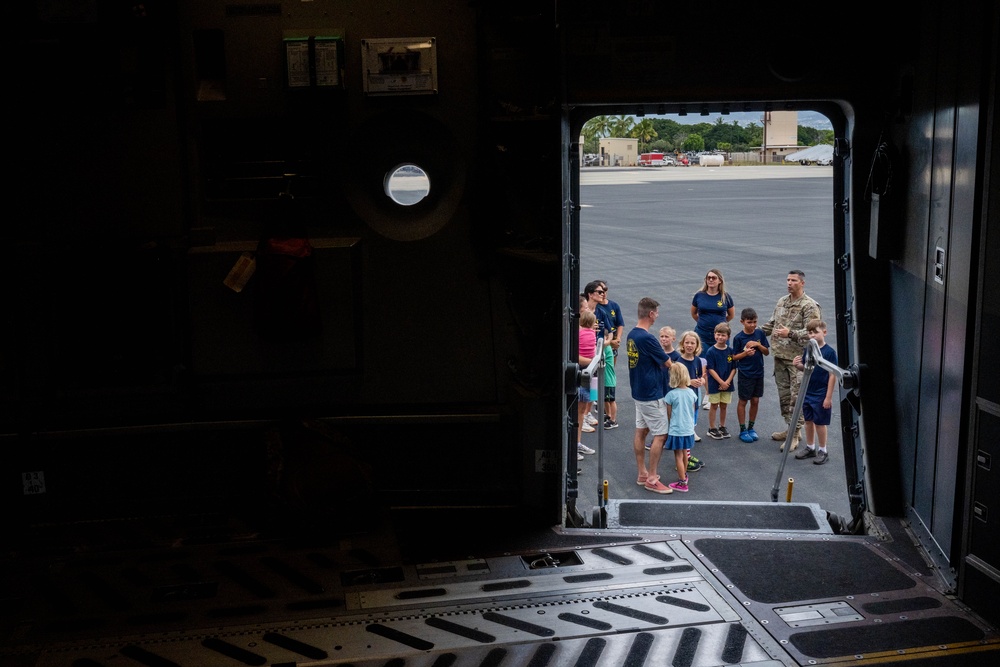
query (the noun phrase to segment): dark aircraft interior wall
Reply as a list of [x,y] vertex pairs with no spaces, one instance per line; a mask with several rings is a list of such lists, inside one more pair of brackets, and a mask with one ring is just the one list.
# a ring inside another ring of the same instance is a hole
[[[560,348],[558,118],[553,111],[551,70],[537,65],[534,51],[552,45],[551,15],[542,40],[522,46],[541,14],[505,11],[492,23],[479,22],[475,6],[465,2],[153,2],[133,6],[116,3],[31,3],[20,12],[22,49],[36,54],[16,69],[23,103],[14,154],[21,191],[4,237],[10,250],[2,379],[2,439],[19,453],[10,473],[42,474],[45,493],[7,491],[34,520],[110,515],[141,507],[147,512],[182,505],[224,509],[267,495],[275,456],[305,472],[298,489],[277,489],[278,504],[334,504],[338,486],[374,503],[404,507],[530,508],[521,517],[547,526],[559,523]],[[334,85],[293,86],[287,59],[297,40],[323,41],[339,47]],[[405,161],[423,166],[432,184],[429,197],[409,208],[390,202],[381,189],[387,172]],[[423,38],[434,43],[433,87],[413,89],[390,55]],[[224,283],[247,252],[257,269],[241,292]],[[377,54],[397,83],[365,82]],[[95,478],[118,480],[90,494]]]
[[[941,63],[934,71],[941,75],[902,81],[900,123],[886,122],[881,139],[887,142],[884,160],[897,168],[893,180],[903,175],[913,181],[904,204],[901,193],[893,195],[891,183],[879,203],[880,231],[885,234],[896,224],[895,252],[888,252],[889,275],[885,282],[892,292],[886,295],[886,307],[891,303],[891,327],[887,334],[894,341],[910,340],[913,344],[892,346],[896,374],[898,439],[903,500],[929,532],[936,528],[941,549],[950,549],[950,512],[933,513],[932,506],[936,482],[945,485],[952,493],[957,482],[954,465],[946,463],[957,458],[958,425],[963,415],[941,401],[940,393],[944,388],[944,333],[950,325],[958,335],[964,330],[967,307],[960,292],[967,282],[949,281],[946,289],[943,275],[935,281],[930,258],[938,247],[955,259],[955,266],[969,267],[969,233],[960,236],[959,229],[971,230],[971,220],[953,220],[951,177],[954,172],[956,108],[954,81],[958,75],[948,53],[926,34],[916,41],[920,44],[914,60]],[[942,451],[951,453],[941,459],[942,469],[936,467],[938,439],[943,434]],[[886,189],[886,178],[878,178],[873,188]],[[953,320],[945,322],[945,308],[951,308]],[[939,432],[938,425],[950,425],[950,431]],[[953,229],[957,233],[953,244],[949,236]],[[963,372],[959,365],[959,387]],[[896,138],[901,131],[908,136]]]
[[[1000,477],[991,462],[1000,454],[1000,387],[993,379],[1000,362],[994,342],[996,331],[1000,330],[1000,291],[990,288],[1000,281],[1000,235],[995,221],[1000,220],[1000,197],[996,194],[1000,180],[1000,165],[995,149],[987,160],[983,181],[982,207],[984,224],[980,227],[977,239],[980,243],[977,255],[981,269],[980,285],[984,288],[977,291],[973,361],[970,374],[973,388],[971,406],[969,453],[966,458],[964,478],[971,488],[965,496],[962,511],[962,559],[960,565],[961,594],[974,609],[997,609],[998,586],[995,575],[1000,563],[1000,549],[995,538],[1000,526],[1000,517],[993,511],[1000,496]],[[989,99],[989,110],[985,115],[986,130],[992,139],[986,145],[995,144],[997,130],[1000,126],[1000,108],[997,104],[996,75]],[[992,71],[996,73],[998,61],[997,45],[993,44]],[[992,618],[1000,617],[1000,612],[994,611]]]
[[[947,7],[930,2],[908,62],[899,71],[894,86],[897,100],[881,129],[867,185],[869,191],[883,194],[877,208],[864,203],[879,234],[870,247],[878,259],[865,261],[872,280],[886,288],[871,291],[877,298],[866,307],[880,311],[890,345],[892,375],[884,376],[895,394],[892,415],[897,428],[895,440],[867,440],[869,456],[897,458],[902,509],[931,551],[943,553],[960,576],[962,592],[995,618],[995,597],[1000,589],[996,576],[1000,553],[986,535],[995,534],[997,517],[986,510],[995,504],[997,485],[990,457],[994,453],[992,421],[1000,411],[982,380],[982,372],[992,360],[991,337],[995,332],[989,274],[995,261],[988,249],[996,217],[996,101],[998,12],[995,5],[971,3]],[[961,35],[955,39],[943,39],[941,35]],[[881,361],[866,359],[874,368]]]
[[[960,407],[967,404],[972,352],[970,333],[975,313],[974,301],[981,283],[977,277],[977,212],[983,190],[983,155],[978,150],[986,130],[979,98],[985,82],[996,76],[995,65],[973,54],[989,52],[990,32],[964,7],[951,9],[935,6],[935,21],[920,34],[916,68],[931,74],[915,78],[908,71],[900,81],[901,107],[884,128],[887,158],[897,169],[885,201],[889,224],[897,224],[899,232],[887,283],[890,308],[894,358],[900,468],[904,501],[912,517],[924,527],[945,554],[956,555],[961,548],[960,498],[969,491],[965,463],[973,453],[964,444],[969,436],[968,414]],[[964,38],[953,45],[934,38],[941,31],[964,34]],[[896,186],[903,178],[910,183],[909,193],[901,193]],[[882,178],[876,188],[885,187]]]

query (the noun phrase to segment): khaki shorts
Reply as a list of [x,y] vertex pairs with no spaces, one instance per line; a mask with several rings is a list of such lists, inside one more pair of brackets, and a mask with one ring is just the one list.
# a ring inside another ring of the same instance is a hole
[[708,399],[710,404],[730,404],[732,401],[733,392],[729,391],[720,392],[709,394]]
[[666,435],[668,431],[668,419],[666,405],[663,399],[659,399],[652,401],[634,401],[636,413],[635,425],[637,429],[643,429],[648,428],[650,433],[654,436],[662,435]]

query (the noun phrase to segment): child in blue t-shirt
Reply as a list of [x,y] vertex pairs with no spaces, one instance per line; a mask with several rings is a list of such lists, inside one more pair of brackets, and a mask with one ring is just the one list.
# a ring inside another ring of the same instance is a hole
[[667,438],[663,450],[673,450],[675,457],[675,465],[678,475],[678,480],[668,485],[673,491],[688,492],[688,465],[691,449],[694,443],[695,406],[698,400],[697,393],[690,386],[690,377],[687,369],[682,363],[674,363],[669,372],[671,390],[663,397],[666,404],[669,422]]
[[[705,385],[707,381],[704,377],[704,359],[698,356],[701,352],[701,344],[700,339],[694,331],[687,331],[682,334],[678,343],[678,349],[673,349],[673,342],[676,336],[676,331],[671,327],[667,326],[660,329],[659,336],[661,346],[672,361],[684,365],[688,372],[689,379],[688,385],[693,391],[695,402],[693,406],[693,425],[697,424],[699,407],[698,388]],[[687,472],[694,472],[700,470],[704,467],[704,462],[697,457],[692,455],[689,450],[687,454]],[[664,374],[665,380],[664,395],[671,391],[669,371]],[[692,437],[695,443],[702,441],[695,430]],[[648,443],[645,448],[650,449]]]
[[[749,307],[742,310],[740,320],[744,328],[734,336],[732,341],[733,357],[737,365],[737,382],[738,398],[737,413],[740,430],[739,438],[742,442],[749,443],[759,439],[754,427],[764,383],[764,356],[769,355],[769,343],[765,334],[757,328],[758,315],[754,309]],[[746,418],[746,408],[749,402],[749,422]]]
[[[673,345],[676,338],[676,333],[675,329],[669,326],[664,326],[659,329],[658,336],[661,347],[673,363],[680,358],[680,353],[674,349]],[[669,369],[663,367],[664,391],[664,395],[670,390],[669,379]]]
[[[708,435],[716,440],[731,437],[725,425],[727,408],[732,399],[732,384],[736,369],[732,351],[728,344],[730,329],[728,323],[722,322],[715,326],[714,333],[716,343],[705,352],[705,357],[707,362],[709,410],[709,426]],[[719,427],[715,427],[717,411]]]
[[[823,465],[829,458],[826,445],[828,426],[831,422],[833,397],[838,383],[838,377],[817,364],[812,370],[802,403],[802,414],[805,424],[806,448],[796,454],[795,459],[814,458],[813,464]],[[816,341],[822,358],[835,366],[839,365],[836,351],[824,342],[828,326],[821,319],[811,319],[806,325],[809,338]],[[804,370],[802,355],[793,358],[793,365],[800,370]]]

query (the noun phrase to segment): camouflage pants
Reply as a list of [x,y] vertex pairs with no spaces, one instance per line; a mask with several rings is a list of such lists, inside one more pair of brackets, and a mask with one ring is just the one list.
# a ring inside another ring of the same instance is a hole
[[[774,373],[781,413],[786,424],[790,423],[799,391],[803,373],[794,367],[792,360],[775,357],[774,362]],[[805,421],[800,412],[796,427],[801,427]]]

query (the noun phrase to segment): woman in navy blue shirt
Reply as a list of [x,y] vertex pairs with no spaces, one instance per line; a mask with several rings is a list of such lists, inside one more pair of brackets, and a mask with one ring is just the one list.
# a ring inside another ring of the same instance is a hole
[[[713,268],[707,272],[701,289],[694,294],[691,307],[691,314],[696,323],[695,331],[702,342],[702,349],[706,351],[715,345],[714,329],[717,324],[731,321],[736,313],[733,299],[725,290],[723,275],[720,270]],[[707,396],[703,387],[700,391],[702,396],[704,408],[708,409]]]
[[696,323],[695,330],[702,342],[702,346],[705,351],[715,344],[714,331],[716,325],[722,322],[728,322],[733,319],[735,312],[734,302],[730,294],[725,291],[724,279],[720,270],[712,268],[707,272],[702,288],[694,294],[692,301],[691,314]]

